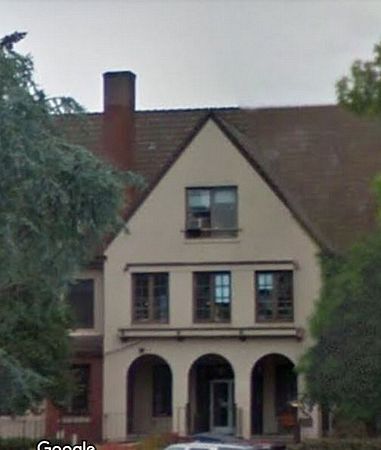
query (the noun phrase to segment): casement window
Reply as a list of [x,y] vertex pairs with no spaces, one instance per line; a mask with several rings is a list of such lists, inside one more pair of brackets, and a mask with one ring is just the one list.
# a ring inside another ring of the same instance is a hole
[[167,364],[159,364],[153,366],[153,372],[152,409],[154,417],[167,416],[172,416],[172,379],[170,369]]
[[70,400],[69,404],[66,409],[64,413],[75,415],[85,415],[89,414],[90,410],[90,374],[91,372],[89,364],[76,364],[72,366],[73,375],[75,383],[74,389],[74,393]]
[[78,279],[75,284],[70,287],[68,297],[68,301],[72,310],[75,328],[82,328],[87,329],[94,328],[94,279]]
[[191,188],[186,188],[186,237],[191,238],[220,237],[233,237],[237,235],[238,220],[237,215],[237,188],[230,186],[225,186],[221,187]]
[[168,273],[136,273],[132,275],[133,300],[132,307],[132,316],[134,322],[160,322],[164,323],[168,322],[169,310],[169,280]]
[[194,275],[194,320],[197,322],[226,322],[230,321],[231,307],[231,277],[230,272],[196,272]]
[[292,271],[260,271],[255,274],[256,282],[256,309],[257,321],[293,321],[293,275]]

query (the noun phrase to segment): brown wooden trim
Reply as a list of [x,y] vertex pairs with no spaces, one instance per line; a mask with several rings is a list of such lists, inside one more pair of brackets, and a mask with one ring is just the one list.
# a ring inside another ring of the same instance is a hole
[[189,262],[154,262],[132,263],[126,263],[124,270],[129,272],[130,268],[148,267],[166,267],[171,266],[175,267],[198,266],[202,267],[207,266],[227,266],[250,265],[292,265],[295,269],[299,268],[297,262],[293,260],[254,260],[250,261],[245,260],[241,261],[223,261],[197,262],[193,261]]
[[[238,206],[239,200],[239,186],[230,184],[225,185],[221,184],[211,185],[207,186],[203,185],[197,186],[198,185],[185,187],[185,229],[180,231],[184,233],[186,238],[191,240],[198,239],[211,239],[215,238],[220,239],[232,239],[236,238],[239,231],[241,231],[239,228],[239,210]],[[211,228],[202,228],[202,231],[206,232],[211,233],[210,235],[198,236],[189,236],[186,234],[190,232],[190,228],[188,226],[188,211],[189,209],[188,192],[192,190],[203,190],[201,189],[210,191],[210,223],[212,226],[212,213],[214,198],[211,192],[221,189],[230,189],[234,190],[235,194],[236,228],[227,229]],[[230,235],[222,236],[218,236],[218,232],[223,233],[233,233]],[[215,236],[212,235],[216,232]]]
[[[141,272],[137,273],[132,273],[130,286],[131,286],[131,325],[157,324],[161,324],[165,325],[170,323],[170,274],[167,272]],[[153,292],[154,288],[153,277],[152,275],[167,275],[168,305],[167,317],[165,321],[161,320],[155,320],[152,318],[153,312]],[[135,298],[136,276],[138,275],[148,275],[149,305],[148,309],[149,319],[145,320],[135,320]]]
[[[294,323],[294,275],[292,271],[288,270],[273,270],[269,271],[263,270],[256,270],[254,273],[254,282],[255,284],[254,289],[255,299],[254,297],[255,305],[255,322],[260,323]],[[271,319],[260,319],[258,313],[258,285],[257,280],[258,274],[263,273],[279,273],[282,272],[290,272],[291,274],[292,308],[292,314],[291,318],[287,319],[281,319],[277,318]]]
[[[131,339],[176,339],[180,341],[187,339],[236,339],[243,341],[250,339],[294,339],[300,342],[304,337],[304,330],[298,327],[246,327],[228,327],[205,327],[161,328],[141,328],[137,329],[125,328],[119,329],[119,337],[121,341],[127,341]],[[206,335],[201,333],[214,330],[215,334]],[[257,334],[246,334],[251,332],[257,332]],[[188,335],[187,332],[193,332]],[[284,334],[275,334],[280,332]],[[153,333],[148,336],[147,333]]]
[[[216,324],[221,323],[231,323],[232,299],[232,279],[230,271],[220,271],[222,272],[214,271],[205,271],[201,272],[192,272],[193,297],[193,323],[212,323]],[[215,291],[214,286],[215,280],[212,276],[223,273],[229,275],[229,287],[230,291],[229,310],[229,319],[221,320],[216,321],[212,319],[199,319],[196,314],[197,308],[197,302],[196,298],[197,286],[196,278],[199,273],[205,273],[209,274],[209,283],[212,278],[213,282],[212,290],[210,288],[211,297],[209,298],[211,305],[211,315],[215,317],[215,301],[213,293]]]
[[218,326],[200,327],[152,327],[126,328],[120,328],[119,331],[136,331],[161,332],[167,332],[169,331],[174,332],[199,331],[243,331],[241,332],[248,331],[286,331],[297,330],[297,327],[293,326],[280,326],[276,327],[272,326],[263,326],[241,327],[230,327],[223,326],[219,327],[218,322],[214,324]]

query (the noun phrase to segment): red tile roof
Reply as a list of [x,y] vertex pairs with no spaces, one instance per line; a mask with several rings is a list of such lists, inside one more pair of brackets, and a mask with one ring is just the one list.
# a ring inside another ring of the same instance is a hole
[[[336,106],[314,106],[310,107],[296,107],[249,109],[229,108],[151,111],[136,111],[136,171],[144,176],[151,187],[171,164],[200,124],[211,114],[220,126],[270,184],[302,224],[320,244],[336,251],[341,251],[375,226],[375,203],[371,185],[375,175],[381,171],[381,120],[359,118]],[[66,118],[71,140],[87,147],[102,157],[101,135],[102,114],[88,114],[85,120],[86,126],[81,128],[75,118]]]

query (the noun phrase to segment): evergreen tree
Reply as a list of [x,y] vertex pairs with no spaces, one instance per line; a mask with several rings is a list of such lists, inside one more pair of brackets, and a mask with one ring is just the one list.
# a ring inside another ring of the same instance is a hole
[[[62,115],[75,114],[79,121],[83,110],[70,98],[49,98],[33,79],[33,65],[31,57],[18,54],[13,48],[14,44],[23,37],[24,33],[15,33],[0,40],[0,318],[0,408],[3,412],[22,413],[47,397],[56,402],[65,400],[68,389],[68,361],[70,356],[68,332],[70,314],[64,298],[69,284],[80,270],[93,258],[105,235],[113,232],[120,225],[119,214],[122,208],[125,179],[119,174],[84,148],[70,144],[65,139],[59,125],[62,121],[58,120]],[[86,126],[85,117],[82,122]]]

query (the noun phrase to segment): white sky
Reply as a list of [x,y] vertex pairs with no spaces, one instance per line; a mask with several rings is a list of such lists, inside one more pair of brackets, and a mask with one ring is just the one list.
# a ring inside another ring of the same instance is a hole
[[49,95],[71,95],[91,111],[100,111],[102,107],[102,91],[101,73],[111,70],[133,70],[137,75],[137,109],[210,106],[266,106],[335,103],[335,81],[347,72],[354,58],[369,59],[375,43],[381,39],[381,0],[111,0],[0,0],[0,36],[16,31],[28,31],[28,37],[15,48],[19,51],[31,53],[35,62],[37,80]]

